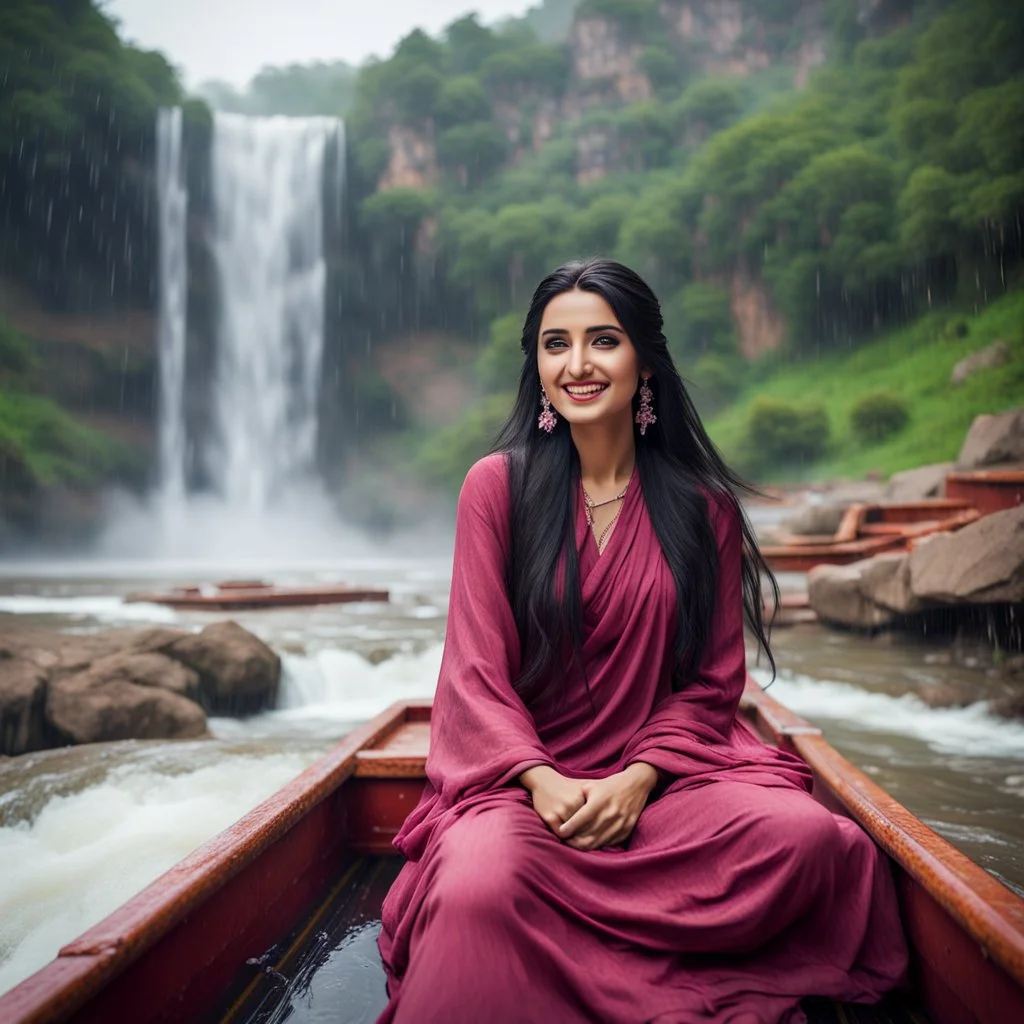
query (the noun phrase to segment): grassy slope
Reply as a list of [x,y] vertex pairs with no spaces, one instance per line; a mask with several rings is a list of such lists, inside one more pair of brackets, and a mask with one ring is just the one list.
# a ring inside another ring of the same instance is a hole
[[[732,405],[706,421],[710,434],[727,458],[745,466],[748,475],[763,482],[858,477],[873,469],[886,475],[924,464],[955,459],[973,418],[982,413],[995,413],[1024,404],[1024,291],[1016,291],[991,304],[977,316],[963,316],[949,311],[933,312],[902,330],[889,333],[849,351],[829,353],[769,371],[768,375],[750,384]],[[757,394],[795,402],[819,401],[825,405],[830,419],[831,439],[827,454],[814,464],[758,471],[745,453],[746,424],[750,406]],[[848,410],[865,393],[884,389],[900,394],[909,405],[910,423],[899,435],[876,445],[864,446],[851,435]],[[950,384],[951,369],[959,360],[999,339],[1007,341],[1012,353],[1010,364],[979,372],[958,388]],[[956,324],[964,323],[969,331],[965,337],[956,337]]]

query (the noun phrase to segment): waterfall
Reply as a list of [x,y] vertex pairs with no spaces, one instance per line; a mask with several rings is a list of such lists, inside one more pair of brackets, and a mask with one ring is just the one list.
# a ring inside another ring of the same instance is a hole
[[212,167],[213,245],[220,304],[213,399],[216,434],[208,448],[209,463],[218,488],[229,507],[259,514],[291,485],[314,478],[318,424],[318,406],[324,335],[326,271],[323,246],[325,171],[328,144],[340,140],[341,122],[325,118],[255,118],[217,113],[214,122]]
[[159,279],[158,342],[159,376],[158,448],[161,497],[165,506],[176,507],[183,503],[186,486],[186,437],[184,415],[187,279],[186,227],[188,201],[182,147],[182,112],[180,108],[159,109],[157,124],[157,180],[159,219]]

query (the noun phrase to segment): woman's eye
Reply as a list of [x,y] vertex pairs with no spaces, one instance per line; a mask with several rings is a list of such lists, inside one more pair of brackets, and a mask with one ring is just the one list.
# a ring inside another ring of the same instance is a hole
[[544,346],[546,350],[552,350],[558,348],[565,347],[565,342],[560,339],[550,339],[545,341]]
[[618,343],[618,339],[611,336],[602,336],[595,339],[594,343],[595,345],[610,346],[615,347]]

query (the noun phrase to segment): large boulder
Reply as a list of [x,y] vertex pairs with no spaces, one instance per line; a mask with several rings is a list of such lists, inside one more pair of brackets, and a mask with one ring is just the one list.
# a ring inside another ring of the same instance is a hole
[[164,653],[194,670],[199,675],[199,700],[210,713],[240,715],[253,713],[272,706],[276,698],[281,669],[280,658],[272,649],[236,623],[229,621],[208,626],[197,634],[191,634],[176,640],[164,649]]
[[923,539],[909,555],[910,585],[915,597],[921,602],[986,604],[995,603],[1012,603],[1024,601],[1024,505],[1013,509],[989,515],[954,533],[938,534]]
[[72,744],[125,739],[179,739],[200,737],[206,733],[206,715],[198,704],[179,694],[155,686],[137,683],[124,676],[110,677],[92,668],[51,682],[47,692],[46,713],[48,723]]
[[807,575],[809,604],[821,621],[861,630],[875,630],[889,625],[896,619],[896,613],[875,604],[865,596],[862,587],[865,561],[843,566],[821,565],[812,568]]
[[984,415],[976,417],[969,430],[957,459],[956,468],[960,470],[976,469],[998,464],[1024,462],[1024,407],[997,415]]
[[951,461],[923,466],[894,474],[889,479],[886,491],[886,500],[894,502],[917,502],[925,499],[944,496],[945,482],[946,477],[955,467]]
[[0,654],[0,754],[16,755],[48,747],[45,714],[47,673],[30,660]]

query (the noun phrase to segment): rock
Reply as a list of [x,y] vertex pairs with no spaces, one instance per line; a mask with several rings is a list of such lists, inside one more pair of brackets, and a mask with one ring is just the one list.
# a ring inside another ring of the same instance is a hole
[[956,462],[956,469],[961,470],[975,469],[1007,462],[1024,462],[1024,407],[997,415],[983,415],[975,418],[969,430]]
[[922,701],[933,708],[958,707],[965,707],[978,701],[978,695],[974,691],[967,687],[944,683],[931,683],[920,687],[914,692]]
[[1010,349],[1006,341],[999,340],[994,343],[976,352],[957,363],[953,369],[950,382],[954,386],[959,386],[971,376],[981,370],[1004,365],[1010,361]]
[[175,693],[192,700],[197,700],[199,691],[199,674],[187,666],[160,653],[129,650],[109,655],[92,663],[88,671],[97,677],[108,681],[123,680],[139,685],[156,687]]
[[863,595],[861,585],[865,562],[858,562],[847,566],[819,565],[810,570],[807,577],[809,603],[821,621],[859,629],[873,630],[889,625],[896,619],[895,613],[876,605]]
[[109,678],[91,669],[50,682],[46,702],[46,716],[49,723],[70,742],[83,743],[125,739],[173,739],[198,737],[206,734],[206,716],[199,705],[180,695],[151,685],[140,685],[123,678]]
[[955,467],[951,461],[923,466],[894,474],[890,477],[886,491],[886,500],[896,502],[913,502],[944,495],[946,477]]
[[177,639],[163,650],[167,655],[195,670],[199,676],[199,699],[203,706],[213,714],[250,714],[271,706],[275,702],[280,675],[280,659],[274,651],[236,623],[229,621],[210,625],[200,632]]
[[994,603],[1014,603],[1024,600],[1024,505],[1013,509],[989,515],[954,533],[936,534],[921,540],[909,556],[910,586],[915,598],[924,602],[985,604]]
[[1016,693],[995,699],[989,702],[989,710],[993,713],[1002,717],[1024,719],[1024,690]]
[[12,756],[48,747],[45,719],[46,673],[30,660],[5,656],[0,659],[0,754]]
[[899,553],[884,553],[862,562],[860,588],[862,595],[874,604],[900,615],[906,615],[923,610],[927,605],[912,591],[908,554]]
[[794,516],[785,520],[781,525],[782,530],[790,534],[800,536],[823,535],[831,535],[835,533],[846,511],[846,505],[821,504],[819,505],[806,505]]

